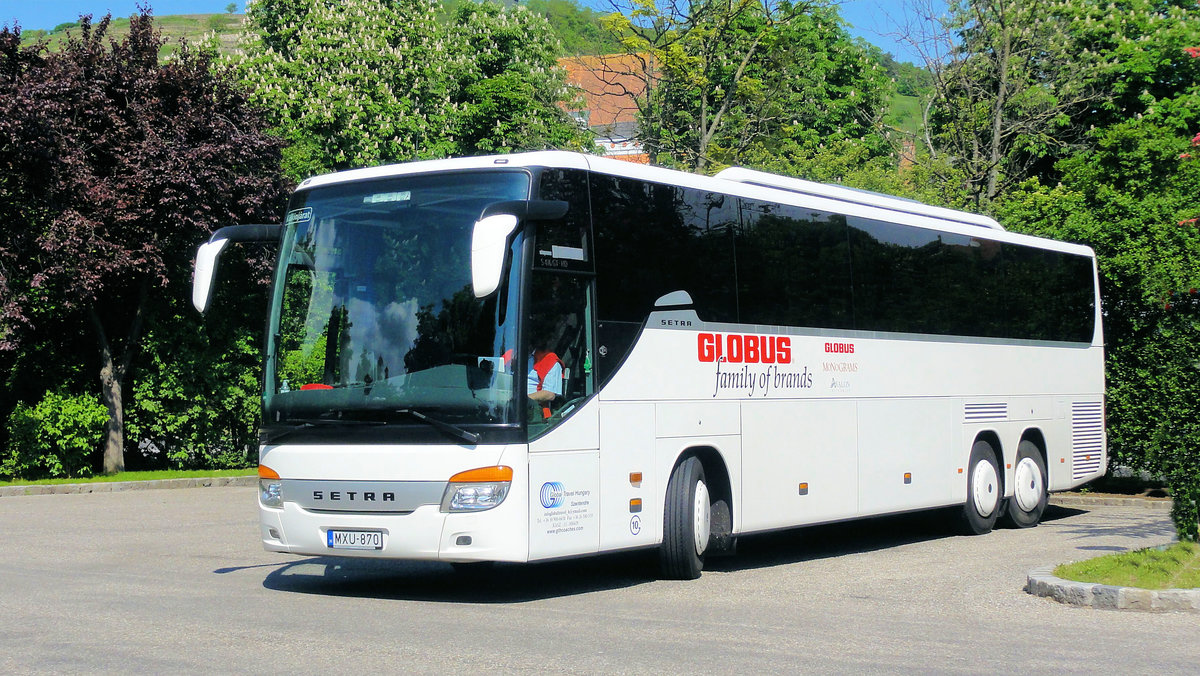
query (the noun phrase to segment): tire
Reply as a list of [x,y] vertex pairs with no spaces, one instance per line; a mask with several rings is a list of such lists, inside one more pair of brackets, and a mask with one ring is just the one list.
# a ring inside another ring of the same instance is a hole
[[1025,440],[1018,447],[1014,475],[1014,495],[1007,502],[1004,523],[1017,528],[1027,528],[1036,526],[1040,521],[1048,503],[1048,485],[1046,465],[1038,446],[1032,442]]
[[708,548],[711,531],[712,509],[702,464],[696,457],[689,457],[680,463],[674,470],[668,483],[664,511],[663,541],[659,551],[660,565],[663,578],[689,580],[700,576],[704,563],[704,553]]
[[1003,505],[999,468],[994,450],[988,442],[980,440],[973,445],[968,466],[967,479],[967,499],[962,509],[961,520],[961,528],[965,535],[982,535],[991,531],[1002,509]]

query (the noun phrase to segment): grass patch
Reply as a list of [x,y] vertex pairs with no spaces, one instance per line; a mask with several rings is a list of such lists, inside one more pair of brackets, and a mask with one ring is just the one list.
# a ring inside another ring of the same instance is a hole
[[918,97],[896,94],[888,101],[888,110],[885,116],[885,124],[893,126],[910,135],[914,136],[919,134],[922,122],[922,102]]
[[1164,550],[1150,548],[1096,558],[1085,561],[1061,565],[1055,569],[1054,575],[1067,580],[1151,589],[1188,589],[1200,587],[1200,545],[1188,542],[1180,542]]
[[84,478],[0,481],[0,486],[18,486],[116,482],[160,480],[186,478],[227,477],[256,475],[256,468],[252,467],[245,469],[219,470],[196,470],[178,471],[172,470],[128,472]]
[[[193,44],[205,39],[210,33],[215,33],[219,44],[218,51],[227,56],[236,53],[238,39],[244,32],[244,14],[200,14],[196,15],[171,15],[154,17],[154,24],[168,41],[160,51],[160,58],[178,51],[177,39],[182,38]],[[68,32],[76,36],[80,36],[80,28],[76,24],[50,31],[38,30],[22,31],[22,46],[27,46],[43,38],[47,40],[51,51],[61,50],[66,43]],[[114,16],[107,31],[108,38],[119,41],[130,32],[130,21],[128,17]],[[93,27],[103,17],[103,13],[93,13]]]

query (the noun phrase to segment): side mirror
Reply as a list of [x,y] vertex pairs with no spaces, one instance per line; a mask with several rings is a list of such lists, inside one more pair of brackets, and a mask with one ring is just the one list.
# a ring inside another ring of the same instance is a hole
[[519,220],[514,214],[496,214],[481,219],[475,223],[472,234],[471,267],[473,292],[476,298],[485,298],[496,291],[502,278],[505,258],[509,236],[516,230]]
[[218,257],[228,243],[229,239],[218,239],[220,240],[206,242],[200,246],[197,252],[193,281],[192,298],[193,305],[201,314],[205,313],[211,301],[213,283],[215,279]]
[[522,219],[549,220],[562,218],[568,210],[568,203],[564,201],[534,200],[499,201],[485,207],[473,227],[471,257],[472,286],[475,298],[485,298],[498,289],[504,273],[504,265],[510,237]]
[[255,225],[239,225],[223,227],[214,232],[209,241],[198,248],[194,272],[192,298],[193,306],[203,314],[209,306],[220,254],[229,242],[249,242],[266,243],[277,242],[282,232],[282,225]]

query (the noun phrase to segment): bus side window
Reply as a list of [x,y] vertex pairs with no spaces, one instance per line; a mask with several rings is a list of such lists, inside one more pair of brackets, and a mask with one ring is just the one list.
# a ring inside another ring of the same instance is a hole
[[[594,354],[591,314],[591,277],[534,270],[526,326],[528,395],[532,401],[530,420],[534,423],[544,423],[570,412],[575,405],[595,391],[593,362]],[[548,387],[558,388],[553,397],[535,393]]]

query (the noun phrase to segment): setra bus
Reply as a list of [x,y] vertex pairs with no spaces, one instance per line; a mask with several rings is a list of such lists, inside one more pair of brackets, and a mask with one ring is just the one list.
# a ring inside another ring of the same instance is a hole
[[707,177],[563,151],[408,163],[315,176],[297,187],[282,225],[222,227],[198,252],[192,301],[203,312],[209,304],[218,255],[229,241],[271,241],[279,246],[267,328],[259,475],[262,542],[267,550],[300,554],[475,562],[523,562],[656,547],[665,577],[696,578],[707,556],[733,552],[738,535],[952,505],[965,532],[984,534],[1000,519],[1019,528],[1037,525],[1051,491],[1067,490],[1102,475],[1106,466],[1102,330],[1095,256],[1087,247],[1007,232],[989,218],[892,197],[735,168]]

